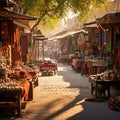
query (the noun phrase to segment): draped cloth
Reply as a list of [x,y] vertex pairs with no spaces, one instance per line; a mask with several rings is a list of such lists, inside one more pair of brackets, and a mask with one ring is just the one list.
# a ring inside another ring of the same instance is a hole
[[111,27],[110,30],[110,38],[109,42],[108,51],[111,52],[112,50],[112,34],[113,32]]
[[19,44],[20,35],[19,31],[20,30],[16,27],[14,31],[14,42],[15,44]]
[[20,37],[20,41],[21,51],[22,55],[27,55],[28,53],[28,36],[27,35],[23,35]]
[[24,81],[22,81],[17,82],[19,83],[19,85],[23,87],[23,89],[22,98],[23,96],[25,100],[28,100],[29,99],[29,95],[30,83],[27,81],[22,82]]
[[106,44],[107,34],[105,30],[104,35],[104,46]]
[[15,44],[15,45],[12,49],[12,60],[13,64],[16,62],[14,61],[18,61],[21,60],[21,56],[20,47]]
[[115,28],[115,34],[114,47],[114,68],[118,70],[120,69],[120,29],[117,25]]

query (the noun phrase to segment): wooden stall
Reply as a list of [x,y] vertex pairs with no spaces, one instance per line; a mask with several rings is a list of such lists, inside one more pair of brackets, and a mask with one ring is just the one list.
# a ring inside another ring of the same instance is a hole
[[89,76],[89,81],[91,85],[91,94],[94,95],[96,96],[94,97],[101,97],[105,98],[103,97],[110,98],[108,97],[112,96],[111,89],[113,87],[120,87],[120,82],[119,77],[118,79],[116,75],[115,77],[115,74],[110,71],[108,71],[98,74]]
[[101,56],[107,57],[108,62],[108,66],[112,65],[111,66],[111,69],[117,69],[115,70],[119,72],[120,70],[120,48],[119,50],[120,46],[120,13],[118,12],[114,13],[109,13],[105,15],[101,18],[99,18],[96,20],[99,27],[99,40],[100,46]]
[[2,110],[7,111],[11,111],[15,110],[13,111],[17,110],[17,114],[20,115],[21,115],[21,110],[22,110],[21,106],[22,108],[21,104],[22,104],[21,100],[22,96],[22,92],[23,92],[21,87],[16,85],[14,86],[10,86],[9,88],[4,86],[3,88],[1,85],[0,90],[0,112]]
[[98,25],[99,33],[99,42],[98,40],[99,46],[100,56],[105,62],[103,66],[103,64],[99,66],[97,62],[92,65],[93,69],[97,69],[94,67],[104,67],[105,71],[99,72],[94,72],[97,70],[93,70],[94,75],[90,75],[89,77],[89,81],[91,85],[91,92],[92,96],[94,93],[95,97],[107,97],[109,100],[108,104],[113,108],[118,110],[117,108],[120,108],[119,104],[116,108],[116,105],[117,104],[113,104],[117,101],[118,103],[118,99],[120,96],[120,13],[118,12],[114,13],[109,13],[104,15],[103,17],[96,19],[96,24]]
[[[32,20],[36,20],[36,18],[13,12],[8,9],[4,9],[4,6],[0,8],[0,108],[1,112],[3,110],[12,110],[11,107],[17,110],[18,115],[22,114],[21,113],[23,102],[28,101],[30,98],[32,101],[33,97],[33,92],[32,88],[33,78],[31,75],[27,76],[28,75],[24,76],[25,75],[20,76],[21,72],[22,69],[14,69],[18,67],[15,63],[21,61],[21,57],[20,40],[21,33],[20,30],[21,26],[23,29],[25,28],[29,29],[29,21]],[[14,68],[12,67],[16,65],[16,67]],[[24,69],[26,68],[23,69],[26,71],[28,71]],[[31,70],[30,67],[29,70]]]

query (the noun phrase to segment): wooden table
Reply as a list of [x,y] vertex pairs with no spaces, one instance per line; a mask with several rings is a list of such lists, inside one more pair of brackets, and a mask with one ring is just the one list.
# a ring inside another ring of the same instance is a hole
[[120,86],[120,80],[105,80],[91,79],[89,77],[89,81],[91,84],[91,93],[92,95],[95,89],[95,97],[101,97],[99,96],[98,95],[97,91],[98,89],[99,84],[100,85],[104,85],[108,93],[107,97],[110,97],[110,87],[113,86]]
[[100,73],[106,70],[108,66],[107,62],[102,60],[99,60],[95,61],[91,61],[92,63],[91,71],[93,75],[94,74]]

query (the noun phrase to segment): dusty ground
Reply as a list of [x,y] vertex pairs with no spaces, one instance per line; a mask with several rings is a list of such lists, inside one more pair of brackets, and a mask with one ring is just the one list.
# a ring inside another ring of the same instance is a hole
[[116,120],[120,119],[120,112],[117,112],[109,109],[108,106],[107,101],[101,102],[91,102],[85,101],[85,97],[86,98],[90,96],[90,84],[88,81],[88,77],[83,77],[78,73],[72,70],[71,66],[67,65],[59,64],[58,74],[56,76],[40,77],[39,78],[39,86],[34,89],[34,99],[27,104],[26,108],[23,112],[22,116],[18,118],[13,117],[7,118],[9,117],[4,117],[0,118],[0,120],[13,120],[11,119],[20,120]]

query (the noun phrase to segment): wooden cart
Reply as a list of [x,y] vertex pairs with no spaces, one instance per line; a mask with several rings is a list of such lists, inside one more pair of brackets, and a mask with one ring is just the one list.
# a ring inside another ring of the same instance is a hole
[[[42,74],[42,76],[46,75],[44,76],[49,75],[51,75],[51,72],[53,72],[52,76],[53,75],[56,75],[58,68],[57,64],[55,63],[51,63],[53,62],[49,63],[44,63],[40,65],[40,70]],[[45,73],[45,74],[44,75],[44,73]]]

